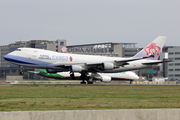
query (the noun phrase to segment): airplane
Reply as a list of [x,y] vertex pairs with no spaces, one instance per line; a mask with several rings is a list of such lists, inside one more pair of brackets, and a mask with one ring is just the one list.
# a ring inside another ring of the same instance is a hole
[[134,56],[129,58],[113,57],[102,56],[88,55],[77,54],[63,53],[56,52],[42,49],[32,48],[18,48],[14,51],[9,53],[4,56],[4,59],[12,63],[20,66],[20,74],[23,74],[23,67],[30,67],[35,68],[46,69],[48,73],[50,73],[65,72],[70,71],[70,75],[73,79],[74,77],[74,73],[78,71],[81,75],[82,80],[81,84],[87,84],[85,83],[91,84],[92,82],[89,76],[89,73],[94,73],[91,75],[95,75],[98,73],[111,73],[129,71],[153,67],[165,62],[169,62],[171,61],[166,61],[158,60],[159,57],[166,40],[166,36],[159,36]]
[[[93,76],[92,81],[92,82],[98,80],[100,80],[102,82],[110,82],[112,80],[125,80],[130,81],[131,84],[133,82],[131,81],[138,80],[139,80],[139,76],[133,72],[131,71],[126,71],[126,72],[110,73],[98,73],[94,76]],[[47,70],[45,69],[41,69],[38,71],[29,71],[27,72],[33,73],[37,75],[38,75],[50,78],[59,79],[71,79],[69,72],[63,72],[51,73],[47,73]],[[81,74],[77,72],[74,73],[74,78],[79,79],[80,79]],[[93,74],[94,73],[90,73],[90,74],[90,76],[92,76],[91,74]]]

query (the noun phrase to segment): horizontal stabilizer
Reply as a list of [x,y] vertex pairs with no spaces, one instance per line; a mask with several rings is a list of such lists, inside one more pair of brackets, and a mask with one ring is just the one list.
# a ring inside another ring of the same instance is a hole
[[142,63],[144,65],[151,65],[163,63],[170,62],[172,62],[172,60],[166,60],[162,61],[158,61],[154,62]]

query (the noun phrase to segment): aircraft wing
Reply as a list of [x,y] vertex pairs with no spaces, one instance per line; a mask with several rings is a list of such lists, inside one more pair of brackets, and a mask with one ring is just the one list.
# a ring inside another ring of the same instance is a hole
[[[119,59],[111,61],[102,62],[92,63],[85,63],[77,64],[79,63],[73,64],[75,63],[71,64],[73,63],[69,64],[63,64],[63,66],[61,62],[61,64],[55,63],[55,66],[53,67],[66,68],[70,67],[69,68],[73,66],[77,68],[75,69],[79,69],[84,70],[90,72],[101,72],[105,69],[103,68],[110,69],[119,68],[120,66],[124,67],[124,65],[128,65],[129,63],[127,62],[134,61],[144,59],[151,57],[153,57],[152,54],[151,56],[143,57],[133,58]],[[76,70],[75,70],[74,72],[81,72]]]
[[[145,59],[150,57],[152,56],[149,56],[147,57],[132,58],[128,58],[123,60],[120,60],[110,61],[116,63],[120,66],[125,64],[131,61],[137,61],[135,60]],[[103,63],[86,63],[86,65],[90,66],[93,65],[91,66],[95,65],[99,65]],[[107,60],[107,62],[108,62],[108,61]]]
[[[110,62],[116,64],[117,66],[121,66],[128,65],[128,62],[133,61],[140,60],[141,59],[145,59],[149,57],[142,57],[140,58],[131,58],[123,60],[107,61],[108,62]],[[97,67],[100,66],[104,63],[101,62],[99,63],[87,63],[85,64],[88,68],[93,67],[99,68]]]

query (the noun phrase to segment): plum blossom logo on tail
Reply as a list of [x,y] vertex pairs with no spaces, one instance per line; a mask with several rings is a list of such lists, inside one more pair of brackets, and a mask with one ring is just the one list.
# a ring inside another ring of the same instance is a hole
[[152,43],[144,49],[146,53],[147,56],[154,55],[153,59],[154,58],[157,58],[160,54],[161,48],[158,46],[156,46],[156,43]]

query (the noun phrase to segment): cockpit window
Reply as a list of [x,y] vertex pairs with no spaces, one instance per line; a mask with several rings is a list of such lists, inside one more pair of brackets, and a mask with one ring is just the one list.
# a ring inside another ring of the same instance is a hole
[[14,51],[21,51],[21,49],[17,49]]

